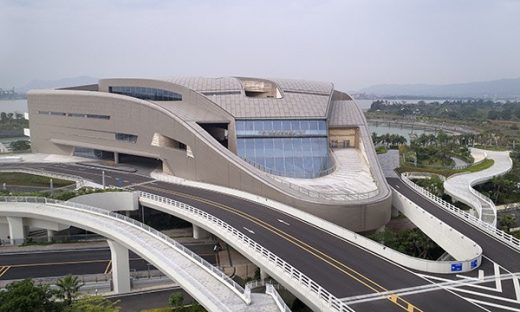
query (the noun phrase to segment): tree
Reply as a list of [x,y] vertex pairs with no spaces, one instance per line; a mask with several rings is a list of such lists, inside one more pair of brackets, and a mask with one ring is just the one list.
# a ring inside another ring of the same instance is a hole
[[509,233],[510,229],[516,227],[517,225],[516,216],[512,214],[504,214],[506,215],[502,215],[499,220],[499,228],[504,231]]
[[21,281],[12,283],[7,286],[5,291],[0,291],[0,312],[24,312],[28,311],[35,312],[57,312],[62,310],[61,305],[52,301],[52,292],[47,285],[42,286],[34,284],[33,280],[28,279]]
[[10,143],[10,146],[11,150],[16,151],[25,151],[31,148],[29,141],[25,140],[17,140],[19,141],[14,141]]
[[87,296],[79,299],[73,302],[71,306],[65,309],[66,312],[120,312],[120,307],[118,306],[119,300],[114,302],[101,296]]
[[184,305],[184,297],[182,292],[174,292],[169,298],[169,304],[175,312],[176,311],[180,311],[181,307],[182,309]]
[[57,281],[56,285],[58,288],[57,293],[57,297],[63,300],[66,305],[69,307],[79,294],[79,289],[84,285],[79,280],[77,276],[67,275]]

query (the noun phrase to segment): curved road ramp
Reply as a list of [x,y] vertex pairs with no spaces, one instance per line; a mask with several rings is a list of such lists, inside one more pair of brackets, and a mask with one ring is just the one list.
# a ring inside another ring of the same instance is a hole
[[449,177],[444,183],[445,192],[450,195],[453,199],[460,201],[475,209],[478,218],[484,222],[496,227],[497,219],[496,207],[493,201],[475,190],[473,186],[483,183],[497,176],[504,175],[512,169],[512,160],[509,155],[509,151],[493,151],[471,148],[471,153],[475,160],[491,159],[495,162],[490,168],[477,172],[457,174]]
[[102,235],[108,239],[112,254],[114,290],[120,292],[130,291],[128,255],[129,249],[137,254],[175,281],[209,311],[276,311],[285,309],[283,302],[278,302],[280,297],[272,294],[263,294],[251,293],[245,290],[216,268],[180,244],[161,233],[141,223],[120,214],[114,213],[101,209],[75,203],[57,201],[39,197],[0,197],[0,216],[6,216],[8,220],[11,234],[16,235],[23,230],[23,218],[32,218],[52,221],[71,225],[91,231]]

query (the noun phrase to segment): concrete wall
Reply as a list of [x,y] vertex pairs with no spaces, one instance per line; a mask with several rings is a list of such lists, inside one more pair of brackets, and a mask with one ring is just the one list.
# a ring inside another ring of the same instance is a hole
[[401,212],[424,232],[429,237],[434,241],[454,258],[459,261],[472,260],[476,258],[480,258],[482,254],[482,248],[473,241],[464,235],[437,218],[430,214],[400,193],[394,189],[393,192],[393,200],[391,204]]
[[83,195],[75,197],[68,201],[71,202],[83,204],[95,207],[104,209],[108,211],[126,211],[137,210],[139,207],[138,198],[138,194],[135,192],[105,192],[101,193],[96,193]]
[[[62,90],[42,91],[32,91],[28,94],[32,147],[33,152],[64,154],[71,154],[74,146],[78,146],[138,155],[160,159],[168,166],[168,171],[177,176],[187,179],[220,185],[252,193],[278,201],[318,216],[354,231],[367,231],[374,230],[387,223],[390,218],[391,194],[384,179],[380,183],[381,194],[371,199],[348,202],[329,202],[317,199],[306,198],[301,194],[280,188],[275,182],[265,178],[262,172],[248,164],[232,152],[236,150],[233,118],[205,97],[191,90],[170,83],[145,80],[121,80],[100,80],[100,90],[108,90],[108,85],[135,85],[161,88],[182,94],[183,98],[182,105],[194,105],[194,109],[204,110],[209,114],[201,113],[206,116],[218,113],[217,119],[229,119],[229,150],[221,145],[200,127],[192,117],[186,115],[184,119],[175,114],[174,106],[168,108],[168,102],[157,104],[125,96],[100,92]],[[194,157],[187,157],[186,152],[178,149],[151,146],[153,136],[156,132],[174,139],[190,146]],[[38,114],[38,111],[51,111],[109,115],[111,120],[45,115]],[[136,143],[115,141],[115,132],[139,135]],[[376,160],[369,159],[369,164],[377,170],[379,166]]]

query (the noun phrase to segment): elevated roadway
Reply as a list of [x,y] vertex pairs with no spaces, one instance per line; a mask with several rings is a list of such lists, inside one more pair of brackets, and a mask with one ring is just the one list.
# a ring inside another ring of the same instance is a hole
[[12,218],[21,218],[26,217],[37,218],[69,224],[95,232],[108,238],[112,256],[114,285],[116,291],[120,288],[129,288],[128,269],[128,248],[152,264],[185,289],[205,307],[211,311],[273,311],[277,309],[275,302],[270,296],[258,294],[247,295],[240,286],[230,280],[209,264],[198,258],[178,244],[164,235],[138,222],[118,214],[108,212],[104,210],[86,206],[34,197],[21,198],[3,197],[0,201],[0,215]]
[[487,169],[476,172],[455,174],[447,179],[444,183],[445,192],[457,200],[461,201],[474,209],[477,213],[479,219],[495,227],[497,223],[497,215],[496,208],[492,200],[473,189],[473,186],[483,183],[497,176],[504,175],[512,169],[512,160],[509,155],[509,151],[493,151],[471,148],[472,156],[476,159],[490,159],[494,161],[493,165]]
[[[289,263],[338,298],[342,298],[371,293],[382,293],[393,290],[430,284],[430,282],[398,264],[386,260],[381,257],[326,231],[304,221],[263,205],[229,195],[196,188],[156,181],[146,177],[124,172],[106,172],[106,183],[113,184],[123,181],[121,186],[130,186],[134,189],[187,203],[226,221],[234,227]],[[479,306],[466,301],[450,291],[441,289],[432,292],[393,297],[383,300],[355,304],[350,307],[358,311],[483,311]],[[65,164],[43,165],[39,164],[31,167],[78,175],[97,183],[101,183],[101,169]]]
[[427,211],[470,238],[481,246],[485,256],[512,272],[520,272],[520,249],[513,248],[490,235],[477,226],[472,224],[466,220],[464,220],[451,213],[440,205],[429,200],[420,194],[399,178],[387,178],[388,183],[402,194]]

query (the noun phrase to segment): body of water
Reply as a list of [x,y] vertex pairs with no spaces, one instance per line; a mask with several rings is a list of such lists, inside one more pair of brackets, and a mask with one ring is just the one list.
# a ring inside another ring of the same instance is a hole
[[27,100],[25,99],[19,99],[17,100],[0,100],[0,112],[13,113],[17,112],[20,113],[24,113],[28,111],[27,104]]
[[[428,99],[429,100],[418,99],[414,100],[394,99],[382,99],[380,100],[387,101],[390,103],[398,103],[411,104],[415,104],[421,101],[426,102],[424,103],[439,102],[441,103],[447,100],[443,99],[434,100]],[[375,100],[356,100],[359,106],[363,111],[367,111]]]
[[375,132],[378,135],[382,135],[387,133],[400,135],[406,138],[408,145],[410,142],[410,136],[413,134],[419,136],[424,133],[429,134],[435,134],[435,132],[427,130],[413,129],[411,127],[389,126],[387,124],[383,124],[379,123],[377,126],[375,123],[368,122],[369,133]]

